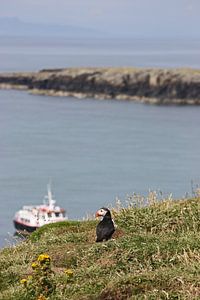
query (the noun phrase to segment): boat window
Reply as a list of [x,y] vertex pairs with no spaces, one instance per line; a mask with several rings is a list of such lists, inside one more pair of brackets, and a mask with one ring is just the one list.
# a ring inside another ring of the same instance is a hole
[[30,220],[25,218],[21,218],[22,223],[23,222],[30,223]]
[[59,212],[55,212],[55,216],[58,217],[60,216],[60,213]]
[[41,215],[43,216],[41,216],[43,220],[46,220],[46,218],[44,214]]
[[49,211],[48,216],[49,219],[50,217],[51,219],[52,215]]

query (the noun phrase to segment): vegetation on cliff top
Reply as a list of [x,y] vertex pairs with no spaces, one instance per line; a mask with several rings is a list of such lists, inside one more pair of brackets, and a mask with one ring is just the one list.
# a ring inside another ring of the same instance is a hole
[[[200,197],[176,201],[169,199],[158,202],[153,192],[148,199],[151,203],[147,204],[145,199],[138,197],[131,197],[131,202],[126,208],[120,207],[113,209],[113,214],[118,227],[114,239],[103,243],[95,243],[95,229],[97,222],[93,220],[85,221],[69,221],[45,226],[35,232],[25,241],[13,247],[3,249],[0,253],[0,299],[4,300],[47,299],[51,300],[78,299],[200,299]],[[46,288],[46,294],[41,292],[44,282],[48,282],[50,289]],[[26,280],[30,279],[29,291]]]

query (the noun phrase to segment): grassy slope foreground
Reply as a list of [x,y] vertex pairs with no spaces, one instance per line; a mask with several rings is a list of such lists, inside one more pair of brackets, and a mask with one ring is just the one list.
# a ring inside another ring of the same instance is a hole
[[[95,233],[96,221],[86,221],[78,222],[74,221],[45,226],[31,235],[29,239],[12,248],[5,248],[0,253],[0,299],[6,300],[57,299],[111,299],[115,300],[122,299],[200,299],[200,199],[196,198],[187,200],[173,201],[168,200],[161,203],[153,203],[149,206],[137,208],[134,205],[114,211],[115,218],[118,228],[114,239],[104,243],[95,243]],[[46,253],[51,257],[52,275],[54,286],[48,296],[43,296],[36,293],[42,280],[39,276],[33,285],[34,291],[28,294],[26,286],[19,281],[24,278],[32,278],[34,271],[31,265],[41,253]],[[73,277],[67,275],[66,269],[72,269]]]

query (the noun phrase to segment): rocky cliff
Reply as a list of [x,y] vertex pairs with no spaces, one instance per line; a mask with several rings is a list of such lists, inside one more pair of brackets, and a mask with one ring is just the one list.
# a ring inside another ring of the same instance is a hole
[[87,97],[109,99],[124,99],[137,101],[154,104],[200,104],[200,70],[186,69],[152,69],[118,68],[70,68],[66,69],[62,69],[42,70],[38,72],[20,73],[8,73],[0,74],[0,88],[9,88],[26,89],[33,93],[62,96],[73,96],[81,98]]

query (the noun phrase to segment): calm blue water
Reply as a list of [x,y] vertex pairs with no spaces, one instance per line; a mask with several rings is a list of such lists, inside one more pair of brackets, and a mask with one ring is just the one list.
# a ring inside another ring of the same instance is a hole
[[[52,189],[59,204],[67,209],[69,218],[82,218],[88,213],[94,213],[99,207],[115,202],[115,196],[125,199],[127,193],[135,192],[146,195],[149,189],[161,190],[165,194],[173,193],[174,197],[184,196],[187,192],[191,193],[191,179],[200,184],[200,138],[200,107],[149,106],[126,101],[78,99],[28,95],[26,92],[0,90],[0,227],[0,246],[7,244],[8,232],[13,234],[14,230],[12,223],[14,213],[24,204],[40,204],[46,192],[46,186],[51,178],[52,184]],[[179,51],[187,57],[178,63],[198,67],[199,62],[196,57],[198,43],[183,50],[177,46],[176,54],[166,54],[164,45],[157,48],[150,43],[148,48],[150,53],[157,51],[152,60],[146,46],[143,50],[144,42],[135,45],[139,54],[135,55],[132,46],[126,41],[126,46],[115,41],[106,46],[97,41],[92,46],[91,41],[83,45],[76,41],[68,45],[66,41],[64,47],[62,41],[55,46],[52,42],[37,41],[36,45],[30,41],[20,46],[20,41],[7,40],[6,44],[0,45],[0,71],[32,70],[47,67],[53,67],[85,65],[120,65],[133,65],[137,58],[143,56],[143,62],[140,66],[163,65],[173,66]],[[46,56],[44,48],[49,52]],[[162,57],[162,64],[158,63]],[[126,52],[131,52],[129,57]]]
[[149,67],[185,67],[200,68],[200,40],[181,40],[177,39],[169,40],[133,39],[110,40],[108,39],[95,40],[81,39],[77,40],[64,38],[28,38],[14,38],[1,37],[0,44],[0,71],[36,71],[42,68],[66,67],[107,66],[126,66]]

